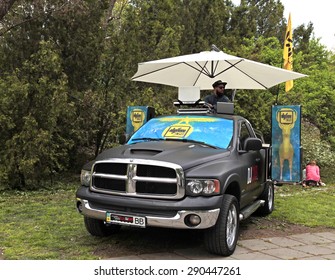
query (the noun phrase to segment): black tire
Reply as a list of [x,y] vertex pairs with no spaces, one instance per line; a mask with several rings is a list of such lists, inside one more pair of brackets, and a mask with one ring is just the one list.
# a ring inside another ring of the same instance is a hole
[[268,215],[274,210],[274,184],[271,182],[266,182],[266,184],[263,192],[261,196],[260,195],[260,199],[265,201],[264,205],[258,208],[256,212],[256,214],[261,215],[263,216]]
[[87,230],[91,235],[101,237],[109,236],[119,231],[121,227],[120,225],[113,225],[105,224],[105,222],[101,220],[99,220],[92,218],[84,216],[84,220],[85,226]]
[[239,205],[237,200],[235,196],[229,195],[225,195],[223,198],[223,202],[221,207],[219,216],[215,226],[206,230],[204,234],[205,242],[205,247],[210,253],[225,256],[229,256],[234,253],[236,246],[238,238],[239,230]]

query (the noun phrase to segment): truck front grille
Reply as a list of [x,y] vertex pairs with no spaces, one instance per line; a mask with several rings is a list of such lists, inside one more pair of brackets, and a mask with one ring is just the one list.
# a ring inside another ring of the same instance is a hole
[[92,180],[91,189],[96,192],[119,195],[143,197],[151,197],[169,199],[177,199],[183,197],[185,193],[184,182],[184,174],[180,166],[172,163],[148,160],[122,159],[115,159],[108,161],[99,161],[94,164],[92,170]]

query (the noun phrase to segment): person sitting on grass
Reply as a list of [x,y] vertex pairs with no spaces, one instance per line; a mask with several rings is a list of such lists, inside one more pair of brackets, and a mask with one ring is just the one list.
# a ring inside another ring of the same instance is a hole
[[306,167],[306,177],[304,181],[303,182],[303,187],[310,186],[325,186],[325,185],[321,180],[320,173],[320,169],[315,160],[310,160]]

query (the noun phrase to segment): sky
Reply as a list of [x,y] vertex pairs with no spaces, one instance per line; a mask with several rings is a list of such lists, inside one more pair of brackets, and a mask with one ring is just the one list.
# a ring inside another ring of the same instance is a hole
[[[292,28],[294,34],[294,28],[304,23],[306,27],[309,22],[312,22],[314,27],[314,38],[320,38],[320,43],[324,45],[330,50],[335,51],[335,14],[331,5],[333,1],[329,0],[280,0],[284,7],[284,16],[288,21],[289,13],[291,13]],[[232,0],[235,5],[240,5],[240,0]]]

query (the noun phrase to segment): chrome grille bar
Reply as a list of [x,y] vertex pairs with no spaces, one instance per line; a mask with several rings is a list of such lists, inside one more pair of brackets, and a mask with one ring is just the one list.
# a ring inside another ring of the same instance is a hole
[[[97,161],[92,168],[91,190],[97,192],[108,194],[136,197],[158,198],[171,199],[177,199],[181,198],[185,195],[184,178],[184,173],[181,166],[173,163],[158,161],[138,159],[113,159],[111,160]],[[108,171],[108,163],[115,167],[115,164],[120,164],[127,165],[126,174],[113,174],[113,170]],[[95,172],[96,167],[100,164],[104,164],[104,171],[109,172],[107,173]],[[158,177],[155,177],[155,167],[160,167]],[[137,186],[137,182],[141,184],[141,191],[140,193],[136,190]],[[141,166],[141,176],[137,175],[139,166]],[[164,172],[165,168],[169,177],[164,177]],[[143,173],[143,170],[148,170],[146,178],[146,172]],[[116,183],[117,189],[113,188]],[[175,174],[174,178],[171,177]],[[98,180],[94,180],[95,177]],[[103,180],[102,182],[99,178]]]

